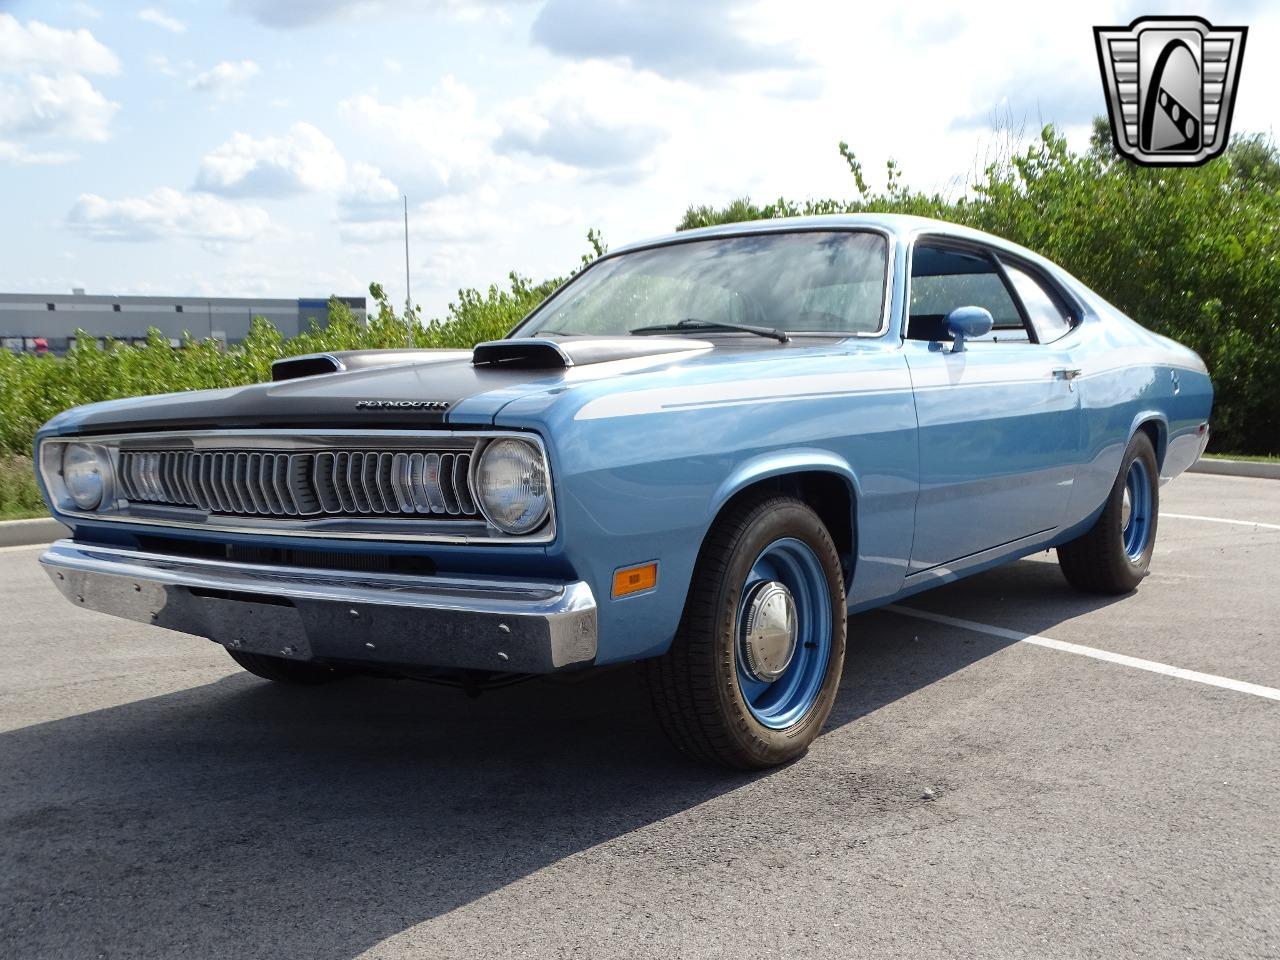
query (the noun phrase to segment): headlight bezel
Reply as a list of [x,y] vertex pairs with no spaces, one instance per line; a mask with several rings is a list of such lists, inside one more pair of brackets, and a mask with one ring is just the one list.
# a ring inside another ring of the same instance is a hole
[[[64,442],[42,445],[40,462],[42,474],[55,508],[59,511],[69,513],[92,514],[109,507],[113,501],[115,486],[114,462],[110,450],[103,445],[89,441],[69,440]],[[79,465],[92,465],[98,478],[97,498],[90,501],[75,490],[76,481],[68,477],[68,471],[76,466],[68,463],[69,458],[76,454],[84,456]]]
[[[554,504],[550,467],[544,446],[531,438],[508,435],[489,439],[478,452],[473,461],[470,483],[475,502],[486,522],[506,536],[518,539],[538,534],[553,522]],[[508,522],[500,516],[486,496],[483,480],[484,471],[491,458],[499,456],[502,449],[512,447],[525,449],[540,473],[541,505],[531,516],[522,522]]]

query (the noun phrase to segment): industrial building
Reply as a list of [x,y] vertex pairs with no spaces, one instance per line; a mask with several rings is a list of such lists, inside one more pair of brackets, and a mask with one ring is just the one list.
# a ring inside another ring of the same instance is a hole
[[[176,348],[186,333],[197,339],[214,339],[231,346],[244,340],[254,316],[266,317],[286,338],[306,330],[314,319],[322,325],[328,321],[328,299],[278,299],[89,295],[78,289],[69,294],[22,294],[0,293],[0,345],[14,351],[64,353],[74,342],[76,331],[80,329],[103,342],[107,337],[131,343],[145,340],[149,328],[157,328]],[[366,319],[366,299],[362,297],[340,297],[362,324]]]

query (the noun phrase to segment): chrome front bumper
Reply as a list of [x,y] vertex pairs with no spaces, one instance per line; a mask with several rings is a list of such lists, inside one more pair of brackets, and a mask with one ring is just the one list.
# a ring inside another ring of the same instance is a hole
[[335,660],[393,667],[433,667],[540,673],[594,661],[597,649],[597,605],[585,582],[520,581],[489,578],[357,573],[247,564],[173,556],[59,540],[43,554],[40,561],[63,594],[75,605],[136,621],[209,638],[234,649],[301,660]]

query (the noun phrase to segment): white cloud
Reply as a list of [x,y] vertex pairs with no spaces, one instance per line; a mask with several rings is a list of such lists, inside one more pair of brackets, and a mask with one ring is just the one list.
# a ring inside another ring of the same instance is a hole
[[567,66],[529,96],[510,101],[499,111],[503,132],[494,145],[499,153],[522,152],[607,177],[616,182],[636,179],[651,167],[650,156],[667,137],[671,111],[679,108],[686,94],[653,75],[639,75],[616,65],[598,62]]
[[116,74],[120,68],[120,62],[114,53],[100,42],[87,29],[67,30],[51,27],[38,21],[29,21],[24,27],[13,15],[0,13],[0,73],[20,73],[33,69],[47,69],[59,71],[98,74]]
[[94,194],[81,194],[68,215],[68,224],[94,239],[139,241],[163,239],[193,239],[216,242],[245,242],[261,236],[270,226],[269,216],[262,208],[233,204],[215,197],[163,187],[142,196],[110,200]]
[[539,198],[529,204],[526,214],[527,220],[536,226],[557,228],[583,222],[583,214],[580,209],[558,205]]
[[110,101],[87,80],[82,74],[116,74],[121,67],[116,55],[85,29],[63,30],[34,20],[23,24],[10,14],[0,14],[0,76],[17,74],[12,80],[0,80],[0,160],[23,165],[62,163],[75,157],[68,150],[36,150],[21,141],[32,138],[102,141],[109,137],[110,122],[120,105]]
[[339,199],[341,218],[348,221],[374,221],[391,217],[401,209],[401,193],[398,187],[375,166],[360,161],[351,165],[347,182]]
[[221,61],[212,68],[197,75],[189,84],[191,90],[210,93],[220,99],[228,99],[240,94],[247,83],[262,71],[256,62],[247,59],[238,61]]
[[346,182],[346,164],[334,143],[320,130],[311,124],[300,122],[292,125],[284,136],[257,138],[238,132],[228,141],[205,156],[201,161],[196,183],[198,189],[231,196],[280,196],[337,189]]
[[184,33],[187,29],[185,23],[157,8],[149,7],[138,11],[138,19],[176,34]]
[[145,61],[148,67],[165,76],[175,76],[177,71],[167,56],[156,53],[152,53],[147,56]]
[[623,61],[640,70],[650,70],[669,77],[700,77],[803,68],[809,63],[796,52],[804,47],[779,44],[771,37],[755,37],[743,29],[742,14],[755,5],[748,0],[647,0],[643,4],[627,0],[547,0],[533,23],[531,33],[533,40],[553,53],[575,59],[609,59]]
[[71,11],[77,16],[95,20],[100,19],[103,15],[101,10],[93,5],[82,0],[75,0],[70,6]]
[[0,140],[0,161],[6,161],[15,165],[53,165],[65,163],[77,158],[75,153],[66,151],[32,151],[21,144],[12,143]]
[[396,174],[398,180],[417,194],[437,194],[468,189],[494,170],[494,157],[491,144],[499,131],[499,126],[479,113],[475,94],[465,85],[448,74],[425,96],[403,98],[395,102],[383,102],[372,94],[362,94],[339,103],[340,114],[365,137],[378,143],[381,161]]
[[51,76],[32,74],[19,84],[0,84],[0,136],[42,136],[102,142],[108,138],[110,122],[119,105],[109,101],[80,74]]
[[[443,196],[411,207],[409,214],[410,238],[432,244],[443,244],[454,246],[483,246],[508,226],[509,220],[498,212],[498,195],[490,190],[482,189],[470,194]],[[404,225],[400,218],[378,221],[345,223],[340,229],[340,236],[345,241],[358,244],[371,244],[402,240]]]
[[277,0],[233,0],[232,7],[269,27],[287,29],[313,26],[323,22],[360,16],[371,19],[408,14],[444,14],[467,20],[474,20],[489,11],[499,11],[502,6],[519,4],[519,0],[296,0],[292,2]]

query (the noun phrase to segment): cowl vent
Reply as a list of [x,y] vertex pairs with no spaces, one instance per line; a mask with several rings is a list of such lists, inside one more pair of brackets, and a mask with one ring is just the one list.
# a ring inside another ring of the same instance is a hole
[[346,371],[412,363],[434,363],[465,358],[471,354],[466,350],[425,349],[380,349],[345,351],[296,356],[275,361],[272,365],[272,381],[281,381]]

